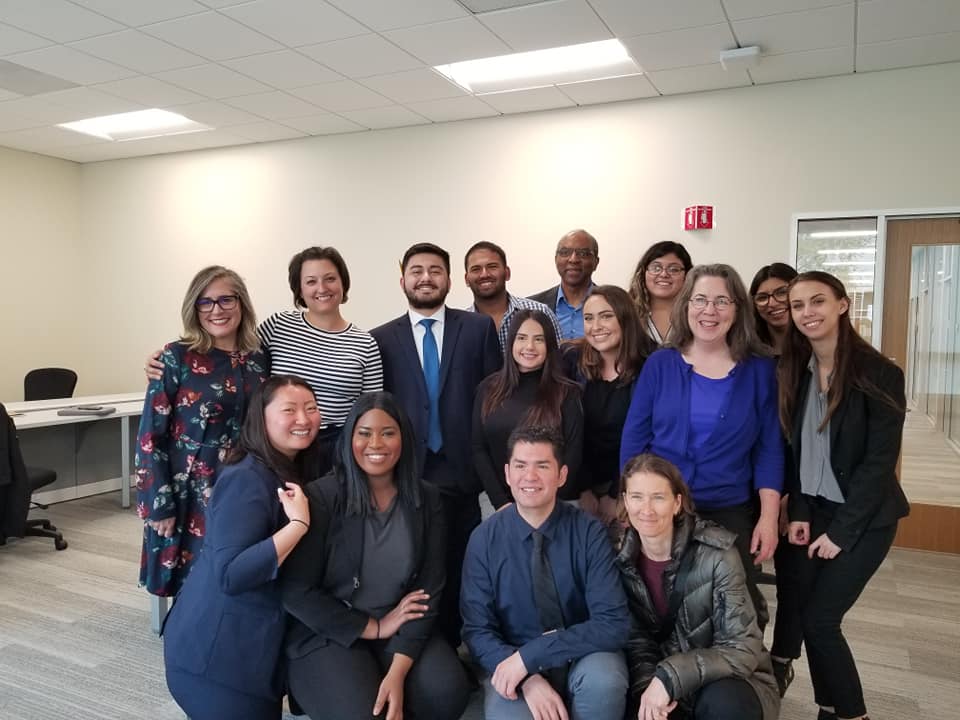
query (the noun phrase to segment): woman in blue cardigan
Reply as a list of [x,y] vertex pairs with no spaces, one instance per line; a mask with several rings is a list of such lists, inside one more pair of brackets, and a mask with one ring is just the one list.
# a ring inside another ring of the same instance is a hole
[[171,695],[192,720],[280,720],[283,674],[278,668],[285,624],[285,617],[276,580],[278,569],[310,527],[308,500],[299,486],[298,456],[311,445],[319,430],[320,418],[312,389],[300,377],[279,375],[270,378],[253,394],[237,447],[218,476],[207,513],[207,533],[203,551],[177,597],[163,630],[166,679]]
[[651,355],[639,376],[625,422],[620,453],[621,466],[638,454],[651,453],[672,461],[686,478],[700,518],[715,521],[737,535],[737,546],[747,573],[748,586],[762,629],[768,618],[766,603],[756,584],[761,562],[772,557],[778,541],[778,514],[784,474],[784,453],[778,422],[776,365],[756,336],[752,305],[739,275],[728,264],[697,265],[688,274],[673,311],[671,339],[667,346]]

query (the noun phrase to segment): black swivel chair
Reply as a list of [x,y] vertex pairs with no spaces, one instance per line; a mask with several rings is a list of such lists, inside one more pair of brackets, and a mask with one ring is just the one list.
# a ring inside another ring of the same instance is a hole
[[73,370],[62,368],[42,368],[29,371],[24,378],[24,400],[28,401],[67,398],[72,397],[77,383],[78,376]]

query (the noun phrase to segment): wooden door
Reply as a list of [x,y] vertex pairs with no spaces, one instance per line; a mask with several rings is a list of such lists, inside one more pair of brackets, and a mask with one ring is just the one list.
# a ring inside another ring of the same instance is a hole
[[[957,354],[931,353],[937,357],[922,368],[914,367],[919,353],[929,352],[930,340],[936,349],[945,338],[950,338],[950,346],[956,349],[957,318],[955,312],[941,313],[933,325],[923,319],[924,303],[930,303],[929,287],[924,291],[928,295],[911,295],[912,262],[935,247],[941,259],[946,251],[960,253],[960,217],[890,220],[887,224],[881,350],[913,378],[922,378],[925,388],[913,388],[912,397],[924,400],[923,407],[911,407],[906,422],[899,475],[911,505],[911,515],[901,522],[895,542],[898,546],[960,554],[960,447],[951,438],[951,410],[960,405],[957,395],[960,378],[954,373],[945,383],[938,373],[957,369]],[[943,276],[927,268],[926,284],[942,282]],[[931,388],[941,388],[933,403],[926,402]],[[938,246],[959,246],[953,249]],[[960,278],[953,278],[954,287]]]

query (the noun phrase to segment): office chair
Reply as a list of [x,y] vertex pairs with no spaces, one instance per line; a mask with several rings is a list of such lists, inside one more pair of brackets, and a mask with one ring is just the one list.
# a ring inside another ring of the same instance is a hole
[[[53,539],[56,550],[63,550],[67,548],[68,544],[56,527],[48,519],[42,518],[28,519],[26,520],[24,536],[46,537]],[[39,489],[51,484],[56,481],[57,475],[53,469],[25,466],[29,482],[31,496]],[[45,511],[50,506],[31,500],[31,506]]]
[[73,370],[62,368],[42,368],[29,371],[24,378],[24,401],[55,399],[72,397],[79,376]]

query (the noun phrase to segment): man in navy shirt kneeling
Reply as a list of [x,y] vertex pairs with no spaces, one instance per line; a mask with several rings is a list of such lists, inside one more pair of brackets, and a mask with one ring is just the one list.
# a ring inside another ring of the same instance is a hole
[[566,481],[567,467],[562,465],[562,437],[553,428],[529,427],[515,430],[508,443],[510,459],[504,470],[515,502],[492,515],[471,534],[464,563],[461,602],[463,637],[474,658],[490,674],[485,683],[484,715],[489,720],[527,720],[540,717],[562,720],[622,720],[625,711],[628,673],[622,650],[630,633],[630,616],[607,534],[600,522],[568,504],[557,500],[557,491]]

